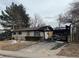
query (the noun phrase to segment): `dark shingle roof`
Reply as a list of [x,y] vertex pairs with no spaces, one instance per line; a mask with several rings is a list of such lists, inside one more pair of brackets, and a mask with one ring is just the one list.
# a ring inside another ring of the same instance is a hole
[[42,31],[46,30],[47,27],[50,29],[48,30],[53,30],[53,28],[49,26],[44,26],[43,27],[39,27],[29,28],[18,29],[14,30],[11,31]]

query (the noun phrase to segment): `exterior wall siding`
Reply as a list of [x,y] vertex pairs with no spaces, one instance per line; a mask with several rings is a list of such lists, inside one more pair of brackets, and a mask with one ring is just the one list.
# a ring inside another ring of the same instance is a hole
[[40,36],[43,37],[44,37],[44,33],[42,32],[40,32]]
[[28,36],[34,36],[34,32],[30,32],[30,35]]
[[17,39],[21,40],[25,40],[25,36],[34,36],[34,32],[29,32],[30,34],[29,35],[27,34],[28,32],[22,32],[20,35],[17,31],[15,35],[13,35],[11,36],[15,38],[13,39],[19,40]]
[[[34,31],[29,32],[29,35],[28,34],[28,32],[22,32],[20,35],[17,31],[15,35],[12,35],[12,38],[13,36],[16,40],[20,39],[18,40],[25,40],[26,35],[27,36],[36,36],[34,34]],[[40,34],[40,38],[41,36],[44,40],[44,33],[47,34],[48,36],[45,35],[45,39],[47,36],[47,38],[52,37],[52,32],[43,32],[39,32]],[[47,33],[48,33],[50,34],[48,35]]]
[[27,36],[27,32],[22,32],[21,36]]

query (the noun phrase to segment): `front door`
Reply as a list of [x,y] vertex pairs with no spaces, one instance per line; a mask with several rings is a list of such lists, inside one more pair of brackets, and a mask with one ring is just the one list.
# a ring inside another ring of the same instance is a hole
[[49,36],[48,37],[48,32],[45,32],[45,39],[47,40]]

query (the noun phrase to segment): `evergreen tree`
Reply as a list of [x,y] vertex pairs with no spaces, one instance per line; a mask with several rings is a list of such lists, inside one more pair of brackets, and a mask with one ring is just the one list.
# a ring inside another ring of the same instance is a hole
[[2,23],[3,27],[10,27],[15,29],[19,29],[29,27],[30,25],[29,21],[30,19],[28,14],[26,14],[26,11],[23,5],[21,4],[19,5],[12,3],[12,5],[8,7],[6,7],[6,10],[2,11],[2,15],[0,15],[1,21],[2,19],[1,25]]

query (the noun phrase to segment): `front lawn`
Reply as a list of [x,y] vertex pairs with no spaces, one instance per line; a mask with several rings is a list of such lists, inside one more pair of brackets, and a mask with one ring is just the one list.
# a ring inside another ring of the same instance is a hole
[[36,43],[37,42],[31,42],[27,41],[21,42],[22,41],[17,41],[17,43],[12,44],[11,41],[0,41],[0,49],[2,50],[15,51],[25,48],[32,45]]
[[76,43],[72,43],[68,45],[61,50],[58,54],[58,55],[62,56],[75,57],[79,57],[79,42],[78,44]]

